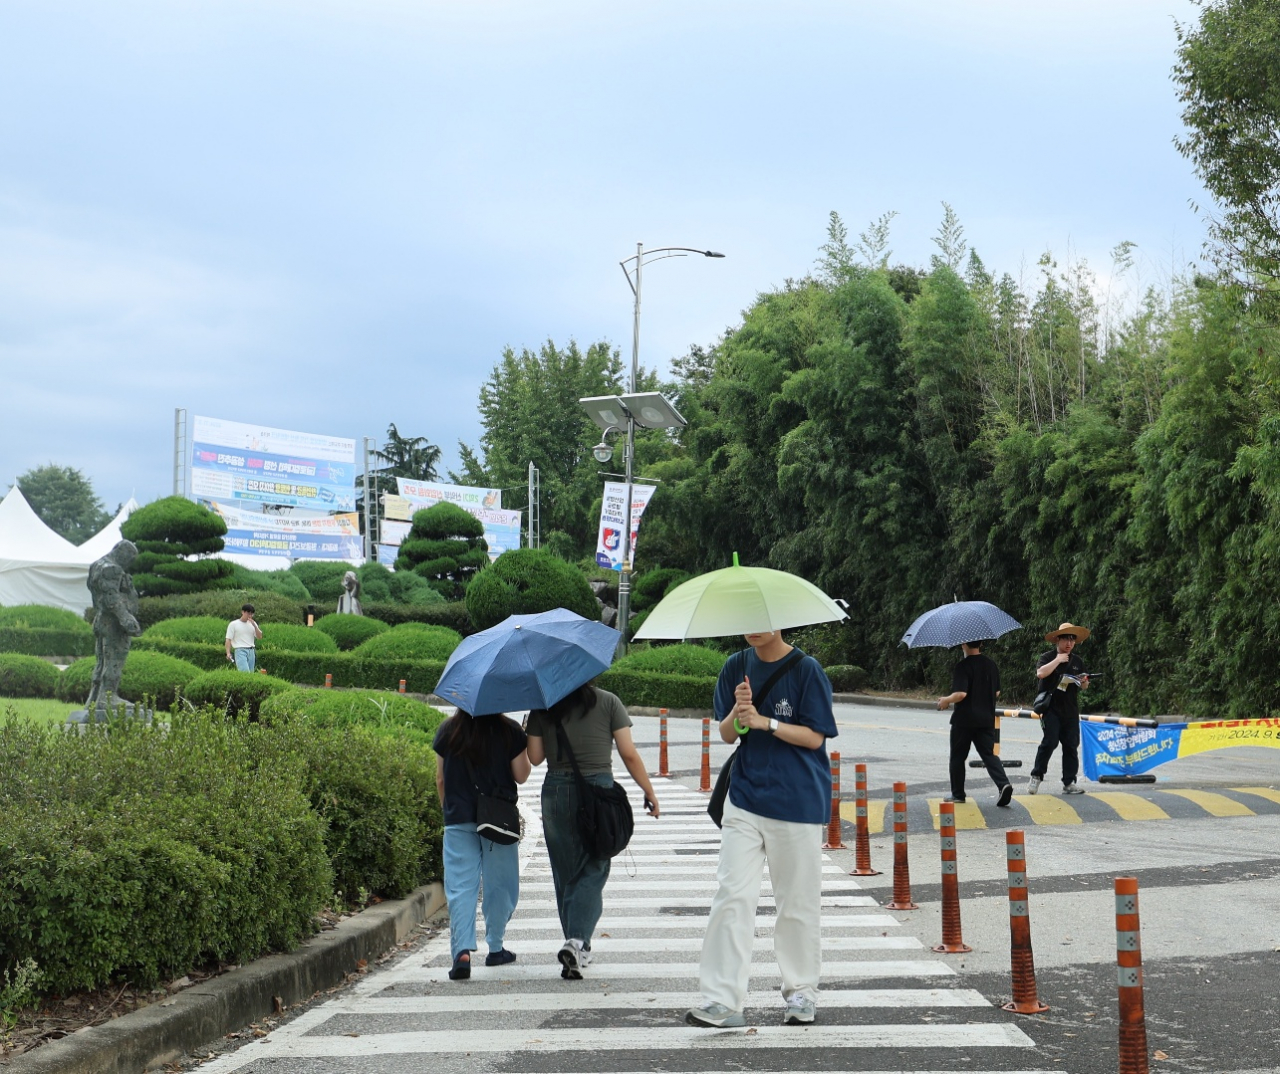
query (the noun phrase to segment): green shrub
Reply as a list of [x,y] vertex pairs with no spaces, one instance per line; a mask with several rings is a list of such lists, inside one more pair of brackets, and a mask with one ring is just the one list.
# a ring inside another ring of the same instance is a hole
[[0,653],[12,653],[36,656],[66,656],[77,657],[93,653],[95,646],[92,630],[88,634],[57,629],[43,628],[29,628],[14,626],[0,626]]
[[289,570],[253,570],[238,564],[233,564],[233,570],[229,577],[228,584],[230,588],[264,591],[281,595],[291,600],[304,604],[312,602],[312,596],[300,579]]
[[361,592],[360,599],[362,604],[367,601],[390,601],[392,598],[391,581],[393,574],[385,565],[371,560],[356,570],[361,584]]
[[296,689],[277,694],[264,701],[260,709],[260,719],[266,722],[282,719],[303,718],[320,727],[345,727],[359,725],[390,734],[404,736],[430,746],[437,728],[446,717],[441,711],[431,706],[393,691],[312,689]]
[[716,681],[716,676],[695,676],[638,671],[615,667],[603,673],[596,681],[599,686],[614,693],[627,705],[656,707],[708,709],[712,706]]
[[87,637],[92,639],[92,629],[82,616],[64,609],[35,604],[0,607],[0,628],[12,627],[55,630]]
[[674,568],[656,568],[638,576],[633,584],[633,593],[632,606],[635,611],[649,610],[658,603],[670,589],[674,588],[691,577],[688,572]]
[[455,599],[463,594],[476,572],[488,563],[487,545],[483,537],[483,523],[454,503],[442,502],[414,514],[409,534],[400,546],[395,565],[397,575],[412,572],[430,581],[438,592]]
[[867,684],[869,676],[863,668],[852,665],[834,665],[824,669],[834,691],[839,692],[852,692],[861,690]]
[[353,649],[365,641],[388,630],[388,624],[372,617],[333,613],[322,617],[314,623],[315,629],[323,632],[333,639],[339,649],[345,651]]
[[[119,698],[134,702],[150,699],[160,707],[167,707],[178,695],[185,696],[187,687],[201,672],[200,668],[186,660],[162,653],[136,647],[130,650],[125,662],[119,690]],[[90,692],[95,661],[92,657],[79,659],[62,671],[55,688],[55,695],[61,700],[83,705]]]
[[228,622],[211,616],[199,616],[164,620],[145,629],[142,638],[166,638],[179,641],[195,642],[214,645],[223,645]]
[[504,553],[489,567],[479,573],[468,588],[465,601],[470,618],[477,630],[487,629],[512,614],[534,613],[563,607],[595,621],[599,619],[599,606],[584,576],[577,568],[540,549],[515,549]]
[[206,671],[192,679],[184,688],[184,697],[194,705],[209,705],[232,716],[243,714],[254,720],[258,718],[260,706],[268,698],[274,694],[293,689],[291,682],[266,674],[248,673],[231,670]]
[[233,619],[240,618],[242,604],[249,603],[255,606],[255,618],[260,624],[273,623],[304,624],[306,615],[305,605],[274,592],[259,590],[219,590],[160,597],[143,597],[140,601],[139,621],[145,628],[167,619],[209,616],[222,620],[224,626]]
[[36,960],[50,992],[63,994],[125,981],[145,988],[213,961],[244,963],[266,952],[289,949],[314,930],[314,915],[328,902],[333,876],[325,849],[324,826],[308,799],[318,780],[307,766],[304,737],[194,714],[175,716],[166,727],[133,721],[72,736],[31,721],[0,722],[0,797],[6,817],[0,828],[0,949],[8,961]]
[[58,669],[52,664],[35,656],[0,653],[0,696],[26,698],[52,698],[59,678]]
[[392,626],[407,622],[417,622],[450,627],[465,636],[473,632],[465,603],[461,601],[447,603],[442,598],[427,605],[368,603],[363,605],[366,617],[374,617]]
[[[426,580],[412,571],[392,573],[390,582],[391,598],[398,603],[414,605],[438,605],[445,604],[449,598],[439,592]],[[376,599],[371,596],[370,600]]]
[[171,496],[157,500],[133,512],[121,527],[121,536],[137,545],[139,555],[132,568],[135,587],[142,596],[160,596],[193,592],[220,587],[227,583],[235,568],[231,562],[219,559],[188,559],[184,557],[205,555],[223,550],[226,525],[219,515],[181,496]]
[[348,571],[353,570],[352,565],[344,562],[302,560],[292,564],[288,571],[304,585],[311,595],[312,601],[319,605],[335,606],[343,593],[343,578]]
[[336,653],[339,648],[334,639],[324,632],[300,625],[288,624],[271,624],[262,627],[263,637],[256,642],[260,659],[269,659],[271,654],[278,651],[299,652]]
[[449,628],[422,624],[405,624],[370,638],[353,651],[359,657],[369,659],[446,660],[462,641],[461,635]]
[[726,659],[726,655],[696,644],[685,643],[644,649],[634,649],[626,656],[616,661],[612,667],[616,670],[630,670],[683,675],[717,677]]

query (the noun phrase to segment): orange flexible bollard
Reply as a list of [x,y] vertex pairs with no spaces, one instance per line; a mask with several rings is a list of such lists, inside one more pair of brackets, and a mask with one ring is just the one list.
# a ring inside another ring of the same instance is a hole
[[1006,833],[1007,852],[1008,888],[1010,906],[1011,960],[1013,1000],[1002,1006],[1004,1010],[1014,1013],[1031,1014],[1049,1011],[1049,1006],[1038,1001],[1029,922],[1024,831],[1009,829]]
[[880,875],[880,871],[871,868],[867,806],[867,767],[865,763],[856,763],[855,768],[855,841],[856,865],[849,875],[860,876]]
[[833,781],[832,792],[831,811],[826,839],[822,849],[847,849],[842,842],[841,821],[839,812],[840,796],[840,752],[832,752],[830,761]]
[[669,775],[668,741],[668,710],[664,708],[659,709],[660,721],[659,770],[658,775],[665,777]]
[[935,953],[968,953],[974,949],[963,943],[958,888],[956,832],[953,802],[942,802],[940,808],[942,914],[942,943],[932,948]]
[[893,785],[894,793],[894,852],[893,897],[891,901],[885,904],[886,908],[898,910],[912,910],[919,907],[911,901],[908,857],[906,783],[896,781]]
[[402,678],[399,682],[399,688],[398,692],[401,694],[406,694],[406,680]]
[[325,673],[325,688],[332,688],[332,673]]
[[1146,1035],[1138,901],[1138,882],[1136,878],[1116,878],[1114,882],[1116,915],[1119,1015],[1119,1074],[1148,1074],[1148,1048]]
[[700,791],[707,793],[711,792],[710,761],[710,718],[704,716],[702,726],[702,745],[701,768]]

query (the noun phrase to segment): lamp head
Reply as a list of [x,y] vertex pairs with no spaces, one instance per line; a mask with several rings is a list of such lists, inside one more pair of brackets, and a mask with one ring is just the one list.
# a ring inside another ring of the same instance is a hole
[[597,462],[603,464],[609,462],[613,456],[614,450],[604,439],[592,449],[593,455]]
[[703,252],[703,256],[710,258],[724,258],[725,254],[718,252],[708,250]]

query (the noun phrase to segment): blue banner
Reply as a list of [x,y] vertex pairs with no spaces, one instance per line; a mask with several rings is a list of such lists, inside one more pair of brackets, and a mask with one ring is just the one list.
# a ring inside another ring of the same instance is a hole
[[1081,722],[1081,749],[1085,777],[1096,782],[1102,775],[1127,775],[1145,772],[1179,756],[1181,735],[1186,724],[1166,724],[1156,728],[1138,728]]
[[192,448],[192,493],[200,499],[270,503],[331,512],[349,512],[355,510],[355,463],[297,457],[196,442]]

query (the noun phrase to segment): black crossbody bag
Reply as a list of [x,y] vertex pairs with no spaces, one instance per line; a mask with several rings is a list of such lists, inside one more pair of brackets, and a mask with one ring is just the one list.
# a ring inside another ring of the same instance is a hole
[[[720,770],[706,811],[718,828],[722,826],[723,814],[733,768],[738,755],[737,746]],[[789,657],[771,675],[753,695],[752,705],[758,709],[759,704],[781,677],[792,667],[802,659],[804,654],[796,648]],[[745,671],[745,656],[741,663],[741,669]]]
[[581,772],[573,750],[560,718],[552,717],[556,730],[560,750],[569,757],[574,773],[579,796],[579,833],[588,856],[595,859],[612,858],[626,848],[634,831],[634,816],[624,788],[615,783],[607,789],[587,782]]
[[468,759],[466,763],[469,776],[477,792],[476,819],[478,835],[499,845],[509,845],[519,842],[522,836],[521,821],[518,806],[518,794],[505,788],[496,789],[492,794],[481,789],[472,763]]

